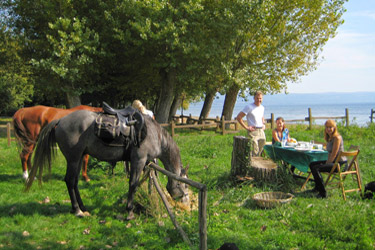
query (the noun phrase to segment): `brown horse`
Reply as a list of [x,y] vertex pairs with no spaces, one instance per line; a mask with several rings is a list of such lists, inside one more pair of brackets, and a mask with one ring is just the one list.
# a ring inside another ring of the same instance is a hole
[[[95,112],[103,112],[103,108],[100,108],[83,105],[78,106],[71,109],[63,109],[38,105],[40,106],[28,107],[19,109],[13,116],[13,123],[15,135],[21,147],[21,151],[20,156],[22,165],[23,173],[23,178],[26,179],[28,178],[28,169],[31,169],[31,157],[40,132],[47,124],[54,120],[59,119],[75,111],[80,110],[87,110]],[[85,154],[83,162],[82,175],[85,180],[88,181],[90,180],[87,174],[87,165],[89,156]]]

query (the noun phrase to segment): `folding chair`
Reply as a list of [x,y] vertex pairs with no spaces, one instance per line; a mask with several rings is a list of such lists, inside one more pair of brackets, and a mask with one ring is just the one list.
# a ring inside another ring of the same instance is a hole
[[[337,158],[332,169],[327,178],[325,182],[326,190],[328,185],[336,185],[336,188],[340,186],[343,196],[344,200],[346,200],[346,193],[357,191],[362,192],[362,186],[359,168],[357,158],[360,151],[357,146],[351,146],[352,151],[342,151]],[[356,178],[356,183],[358,187],[353,189],[345,190],[344,183],[347,175],[351,175]],[[347,157],[347,164],[343,165],[340,165],[339,161],[343,156]],[[333,180],[337,180],[337,182],[333,182]],[[328,188],[331,189],[333,188]]]
[[[301,188],[301,192],[302,191],[306,188],[306,186],[310,179],[312,175],[311,171],[309,171],[307,172],[308,176],[307,175],[306,180],[303,184]],[[348,151],[352,151],[359,150],[359,146],[353,145],[351,145],[348,150]],[[325,174],[323,171],[321,174]],[[325,142],[323,145],[325,146]],[[340,157],[337,158],[340,159]],[[327,181],[326,182],[327,184]]]

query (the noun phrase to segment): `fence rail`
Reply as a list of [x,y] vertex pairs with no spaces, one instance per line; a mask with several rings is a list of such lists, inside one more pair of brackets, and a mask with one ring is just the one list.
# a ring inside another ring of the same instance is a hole
[[7,136],[8,148],[11,144],[11,141],[15,141],[17,139],[13,138],[12,138],[11,134],[11,130],[13,130],[13,125],[12,127],[10,122],[6,122],[8,123],[6,125],[0,124],[0,128],[6,128],[7,132]]
[[[213,118],[207,118],[199,120],[191,116],[184,116],[175,116],[170,123],[161,124],[161,126],[166,127],[170,127],[172,137],[174,137],[176,133],[175,129],[181,129],[186,128],[202,130],[215,128],[215,132],[219,132],[223,135],[230,133],[235,133],[239,132],[239,123],[235,120],[225,120],[224,116],[220,119],[219,117]],[[233,124],[234,126],[234,130],[229,127]]]
[[[170,127],[171,131],[172,137],[175,136],[175,129],[179,129],[186,128],[203,130],[206,129],[211,129],[216,126],[216,132],[221,131],[222,135],[229,133],[236,133],[240,130],[239,123],[235,120],[230,120],[226,121],[224,116],[220,119],[219,117],[214,118],[210,118],[200,119],[194,118],[191,114],[187,116],[182,115],[173,117],[173,119],[170,123],[160,124],[164,127]],[[315,120],[340,119],[345,120],[346,126],[349,126],[349,111],[347,107],[345,110],[345,115],[341,116],[318,116],[314,117],[312,114],[311,108],[308,108],[308,114],[306,118],[300,119],[296,119],[284,120],[288,123],[295,122],[309,122],[309,129],[312,129],[313,124]],[[268,124],[269,122],[271,129],[275,128],[275,117],[273,113],[271,113],[271,118],[265,119]],[[235,130],[228,128],[227,124],[232,124],[235,126]],[[371,109],[371,120],[375,111]]]
[[[198,203],[198,211],[199,233],[200,243],[199,250],[207,250],[207,189],[206,185],[186,178],[181,177],[164,169],[157,165],[151,162],[148,166],[155,170],[160,172],[169,177],[194,187],[199,190]],[[180,229],[180,233],[181,232],[185,241],[190,242],[184,232]],[[177,225],[175,225],[178,230],[180,227]],[[158,178],[153,177],[154,181]]]
[[[345,120],[346,125],[348,128],[349,124],[349,110],[347,107],[345,110],[345,115],[343,116],[339,116],[323,117],[316,117],[312,116],[312,113],[311,108],[308,108],[308,116],[303,119],[299,119],[285,120],[285,122],[309,122],[309,129],[312,129],[313,122],[316,120],[320,120],[335,119],[341,119]],[[266,119],[267,123],[269,123],[271,124],[271,128],[272,130],[275,126],[275,118],[273,113],[271,113],[271,117],[270,119]]]

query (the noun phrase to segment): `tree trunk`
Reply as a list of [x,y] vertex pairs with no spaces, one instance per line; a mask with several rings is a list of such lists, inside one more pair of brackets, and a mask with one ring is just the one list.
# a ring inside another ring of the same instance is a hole
[[175,97],[172,104],[169,114],[169,118],[168,121],[171,121],[173,116],[177,114],[176,113],[179,107],[181,106],[182,102],[182,98],[177,96],[175,96]]
[[[227,92],[225,98],[222,114],[222,116],[225,116],[225,120],[231,120],[232,118],[234,107],[235,106],[239,90],[239,87],[236,85],[232,85]],[[229,129],[230,124],[226,124],[226,128]]]
[[68,93],[66,93],[67,108],[71,108],[81,105],[81,103],[80,96],[75,95]]
[[174,92],[176,81],[176,72],[174,68],[170,68],[168,72],[167,73],[164,69],[161,73],[162,77],[162,85],[160,93],[157,107],[155,117],[156,121],[160,123],[166,123],[168,122],[169,114],[174,97]]
[[215,91],[211,91],[206,93],[205,99],[204,102],[199,118],[199,123],[201,123],[201,119],[203,119],[208,118],[209,114],[210,111],[216,94],[216,89]]

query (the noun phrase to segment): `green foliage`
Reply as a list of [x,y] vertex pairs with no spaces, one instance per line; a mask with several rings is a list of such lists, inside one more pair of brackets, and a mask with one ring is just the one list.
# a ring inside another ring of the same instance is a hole
[[19,39],[21,38],[12,34],[2,22],[0,25],[0,95],[2,98],[0,99],[1,113],[5,114],[10,111],[14,111],[21,107],[25,102],[29,101],[33,93],[33,83],[29,75],[29,68],[22,60],[21,56],[22,46]]

